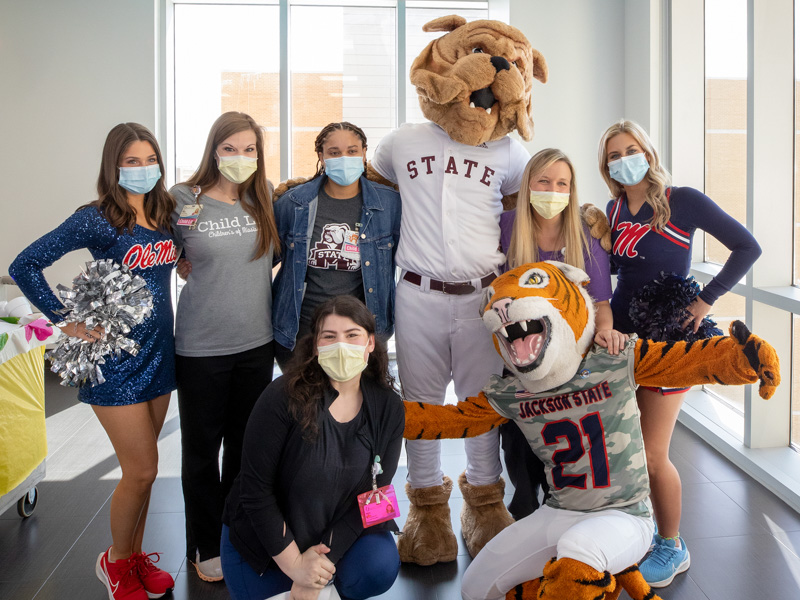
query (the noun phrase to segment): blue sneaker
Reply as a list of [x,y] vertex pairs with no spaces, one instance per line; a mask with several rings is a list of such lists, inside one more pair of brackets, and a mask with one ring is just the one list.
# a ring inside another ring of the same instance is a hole
[[654,549],[640,565],[639,569],[646,582],[653,588],[667,587],[677,575],[688,570],[690,563],[690,556],[683,539],[679,537],[681,548],[676,549],[674,540],[659,537]]

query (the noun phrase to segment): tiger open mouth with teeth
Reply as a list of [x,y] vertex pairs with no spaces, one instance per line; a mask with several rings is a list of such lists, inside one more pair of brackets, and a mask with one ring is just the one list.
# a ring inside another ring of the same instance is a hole
[[528,372],[536,368],[540,365],[550,341],[550,320],[546,317],[538,319],[504,323],[495,333],[496,337],[504,347],[517,370],[521,372]]

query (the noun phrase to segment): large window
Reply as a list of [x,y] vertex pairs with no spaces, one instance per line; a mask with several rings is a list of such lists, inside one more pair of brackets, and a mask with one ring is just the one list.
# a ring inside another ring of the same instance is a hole
[[[261,125],[266,133],[268,178],[276,182],[290,176],[311,176],[316,169],[315,139],[321,128],[332,121],[350,121],[362,128],[368,137],[368,158],[382,138],[401,123],[423,121],[414,87],[408,83],[408,71],[414,58],[430,40],[443,34],[422,32],[422,25],[437,17],[457,13],[470,20],[488,17],[488,0],[411,0],[401,3],[391,0],[274,0],[212,3],[207,0],[174,0],[174,91],[175,181],[183,181],[197,168],[210,125],[222,112],[233,110],[247,112]],[[288,64],[288,73],[281,73],[281,64]],[[282,76],[289,86],[281,91]]]
[[290,20],[290,45],[292,148],[292,176],[308,176],[313,175],[317,159],[314,149],[314,141],[321,128],[331,122],[348,121],[362,128],[367,136],[370,155],[382,137],[397,126],[396,30],[395,9],[386,7],[292,6]]
[[[747,0],[705,0],[705,191],[724,211],[744,224],[746,220],[747,186]],[[712,308],[712,317],[725,332],[733,319],[745,320],[745,302],[743,297],[728,293],[718,300]],[[740,414],[744,414],[744,387],[709,386],[708,391],[734,408]],[[726,261],[730,253],[726,247],[710,235],[704,235],[704,260],[720,265]],[[739,437],[744,434],[737,425]]]
[[175,56],[174,76],[175,96],[174,116],[175,128],[175,182],[184,181],[193,173],[199,164],[211,124],[223,112],[234,110],[249,113],[265,130],[267,176],[273,181],[280,181],[279,92],[279,6],[275,5],[226,5],[176,4],[174,8]]

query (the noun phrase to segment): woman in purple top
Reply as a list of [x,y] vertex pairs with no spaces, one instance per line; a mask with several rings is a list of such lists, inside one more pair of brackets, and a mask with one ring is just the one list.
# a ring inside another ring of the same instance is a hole
[[[692,235],[696,229],[702,229],[724,244],[732,252],[721,270],[687,308],[690,318],[683,324],[696,332],[714,301],[744,276],[761,253],[759,245],[749,232],[701,192],[687,187],[670,187],[670,178],[646,132],[636,123],[623,120],[611,126],[601,138],[599,149],[599,168],[613,198],[606,207],[612,229],[612,249],[611,256],[618,278],[611,304],[615,323],[625,332],[635,332],[628,314],[631,299],[637,290],[660,277],[663,272],[687,276],[690,267]],[[689,569],[689,553],[679,533],[681,510],[681,483],[679,473],[669,459],[670,441],[686,389],[671,390],[639,387],[637,391],[657,533],[654,537],[653,551],[640,565],[640,572],[652,587],[665,587],[677,574]]]
[[[621,350],[629,337],[613,328],[613,319],[609,301],[612,297],[608,255],[581,220],[573,165],[564,153],[556,149],[545,149],[533,156],[524,171],[516,210],[501,215],[501,247],[507,258],[509,268],[543,260],[555,260],[567,263],[586,271],[590,279],[588,290],[596,305],[596,342],[615,355]],[[508,508],[517,521],[530,514],[539,506],[538,495],[539,485],[547,494],[547,485],[542,463],[534,456],[526,440],[514,422],[509,422],[500,427],[501,436],[507,470],[516,491]]]

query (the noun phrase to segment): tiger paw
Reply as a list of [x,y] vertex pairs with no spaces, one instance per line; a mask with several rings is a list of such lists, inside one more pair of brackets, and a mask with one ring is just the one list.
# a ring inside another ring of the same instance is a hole
[[616,591],[616,580],[608,571],[600,572],[586,564],[570,558],[562,558],[557,560],[553,559],[544,567],[543,576],[538,595],[539,600],[560,600],[568,598],[572,600],[596,600],[602,594],[608,596]]
[[411,503],[403,530],[398,542],[398,550],[401,561],[426,566],[441,562],[449,562],[456,559],[458,550],[457,540],[453,532],[450,517],[449,500],[453,484],[450,478],[444,476],[442,485],[415,489],[406,484],[406,493]]
[[464,501],[461,514],[462,535],[466,543],[470,555],[474,558],[485,545],[501,531],[514,522],[503,501],[505,484],[502,478],[495,483],[482,486],[475,486],[467,482],[466,476],[463,472],[459,478],[459,487],[462,493]]
[[780,368],[779,359],[775,350],[771,345],[761,338],[751,333],[744,323],[738,320],[731,323],[730,328],[730,334],[742,347],[742,351],[750,366],[759,379],[759,395],[765,399],[771,398],[780,383]]
[[516,586],[507,592],[506,596],[506,600],[537,600],[539,588],[541,581],[541,577],[533,580],[524,582]]

